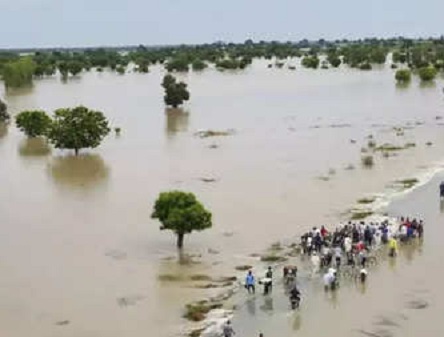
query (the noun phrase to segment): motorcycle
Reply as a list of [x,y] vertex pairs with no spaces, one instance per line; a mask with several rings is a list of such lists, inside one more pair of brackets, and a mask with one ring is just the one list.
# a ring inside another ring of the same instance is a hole
[[294,310],[299,308],[301,300],[301,296],[299,291],[292,291],[290,294],[290,299],[291,309]]

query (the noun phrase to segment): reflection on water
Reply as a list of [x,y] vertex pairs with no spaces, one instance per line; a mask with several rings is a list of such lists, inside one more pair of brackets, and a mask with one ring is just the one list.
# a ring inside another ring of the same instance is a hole
[[405,259],[409,264],[412,263],[416,253],[421,253],[420,251],[421,245],[421,241],[415,241],[417,240],[406,243],[405,246],[404,244],[402,251],[401,249],[402,254]]
[[33,92],[34,88],[33,84],[22,87],[16,88],[7,88],[5,95],[8,100],[15,97],[18,97],[31,94]]
[[54,157],[49,166],[49,173],[55,183],[59,185],[74,188],[81,188],[79,189],[94,187],[98,186],[107,182],[109,174],[109,169],[101,157],[96,154],[83,154],[85,155],[73,156],[66,156]]
[[388,263],[390,270],[395,271],[396,269],[396,261],[397,261],[396,257],[389,257],[388,262]]
[[302,317],[300,312],[298,311],[295,316],[292,327],[294,331],[299,331],[301,327],[302,323]]
[[174,134],[178,132],[184,132],[188,130],[189,120],[189,112],[184,110],[181,108],[165,108],[166,124],[166,131],[168,135]]
[[51,149],[49,145],[45,139],[40,137],[35,137],[37,138],[28,138],[24,140],[20,143],[18,151],[21,156],[45,156],[51,153]]
[[[441,198],[440,201],[440,212],[443,213],[444,213],[444,198]],[[1,137],[1,132],[0,135]]]
[[0,139],[6,136],[8,132],[8,128],[7,124],[1,123],[0,124]]
[[273,301],[273,297],[271,296],[265,296],[264,299],[264,304],[259,308],[263,311],[270,314],[273,312],[274,308]]
[[327,300],[331,303],[334,308],[336,308],[338,304],[338,290],[332,290],[334,291],[329,290],[327,291],[325,291],[325,293]]
[[421,81],[419,86],[421,87],[419,88],[436,88],[436,82],[434,81]]
[[254,296],[250,298],[246,301],[246,304],[248,313],[252,316],[255,316],[256,314],[256,296]]
[[404,90],[410,87],[410,82],[396,82],[396,88],[400,90]]
[[364,282],[358,282],[357,285],[358,290],[363,296],[366,293],[367,289],[367,284],[366,282],[362,283]]

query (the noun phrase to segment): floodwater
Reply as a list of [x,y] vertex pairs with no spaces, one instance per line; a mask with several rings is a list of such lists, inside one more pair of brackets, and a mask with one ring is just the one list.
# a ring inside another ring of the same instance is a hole
[[[99,337],[144,336],[156,326],[156,336],[163,337],[179,333],[183,322],[180,317],[184,303],[206,295],[204,290],[191,289],[188,284],[161,281],[158,277],[167,274],[184,275],[202,273],[220,276],[234,274],[233,266],[250,261],[247,255],[262,251],[275,241],[292,237],[312,225],[335,222],[361,197],[384,192],[388,184],[397,179],[408,178],[431,170],[444,160],[444,134],[439,115],[443,114],[442,79],[427,88],[414,81],[408,88],[396,88],[392,70],[382,69],[365,72],[345,69],[325,70],[306,70],[268,69],[265,62],[256,62],[251,69],[240,72],[217,72],[211,69],[198,74],[179,75],[188,82],[192,98],[182,112],[164,109],[160,84],[164,72],[154,66],[149,74],[87,73],[63,83],[57,78],[36,80],[33,88],[0,94],[7,100],[12,114],[27,109],[52,110],[81,104],[104,111],[113,125],[123,128],[120,136],[110,135],[99,149],[87,151],[77,158],[68,153],[49,148],[43,141],[25,139],[13,125],[0,129],[0,328],[7,337],[48,336]],[[214,214],[214,229],[186,237],[186,252],[200,255],[199,264],[178,264],[173,234],[159,231],[159,224],[150,218],[152,206],[159,192],[171,189],[193,191]],[[361,147],[366,146],[370,134],[378,144],[389,142],[400,145],[415,141],[416,147],[397,152],[397,156],[386,158],[376,153],[374,168],[361,168]],[[197,130],[236,130],[231,136],[202,139],[193,135]],[[336,317],[355,313],[361,303],[337,301]],[[315,324],[314,315],[302,317],[304,331],[323,332],[325,327]],[[311,302],[312,312],[329,309],[324,298]],[[408,126],[401,137],[393,131],[393,126]],[[382,274],[377,281],[383,293],[387,275]],[[206,183],[201,178],[215,178],[216,182]],[[384,303],[371,303],[375,310]],[[436,265],[426,265],[432,273]],[[345,170],[351,163],[355,170]]]

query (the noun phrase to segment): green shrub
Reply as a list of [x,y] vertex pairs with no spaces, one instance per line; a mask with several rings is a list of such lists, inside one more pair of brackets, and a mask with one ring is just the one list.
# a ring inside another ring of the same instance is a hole
[[411,81],[411,71],[408,69],[398,69],[395,74],[395,78],[398,83],[407,83]]

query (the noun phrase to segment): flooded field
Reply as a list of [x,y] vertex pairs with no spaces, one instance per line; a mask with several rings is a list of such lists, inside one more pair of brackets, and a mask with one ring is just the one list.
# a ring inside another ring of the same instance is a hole
[[[158,337],[176,335],[184,322],[181,318],[183,306],[191,300],[205,296],[207,292],[182,282],[165,282],[164,275],[208,274],[225,277],[235,274],[234,266],[250,261],[249,254],[261,252],[275,241],[293,237],[312,225],[335,223],[361,198],[389,192],[386,187],[396,180],[424,175],[439,168],[444,158],[444,101],[441,78],[427,88],[414,81],[408,88],[396,87],[392,70],[383,69],[366,72],[345,69],[312,71],[306,70],[267,69],[265,62],[255,62],[252,68],[238,73],[210,70],[197,74],[180,75],[189,85],[192,101],[181,111],[164,110],[161,85],[162,69],[153,67],[148,75],[132,74],[88,73],[63,83],[57,78],[36,81],[32,89],[3,93],[12,114],[35,108],[50,110],[82,104],[103,111],[115,126],[123,128],[120,137],[110,135],[99,149],[85,152],[77,158],[68,153],[52,150],[37,140],[26,140],[13,125],[0,130],[0,288],[0,329],[8,337],[41,337],[56,336],[97,337],[144,336],[155,327]],[[356,316],[356,329],[368,330],[365,324],[398,308],[379,289],[395,283],[399,306],[408,301],[411,291],[428,291],[428,283],[411,275],[433,273],[439,252],[427,235],[423,250],[430,250],[430,258],[399,259],[399,275],[390,268],[383,268],[371,280],[367,295],[356,299],[353,291],[343,294],[348,300],[325,299],[322,291],[308,299],[299,318],[285,316],[289,323],[278,332],[283,337],[293,323],[307,336],[325,334],[329,325],[336,325],[332,336],[347,336],[351,326],[335,322],[363,307],[365,314]],[[150,219],[153,204],[159,192],[171,189],[193,191],[213,213],[214,229],[185,238],[186,253],[197,255],[198,264],[179,265],[173,235],[159,231],[159,223]],[[407,148],[389,154],[387,159],[378,150],[374,154],[374,168],[362,168],[360,148],[369,146],[370,134],[377,145],[388,143]],[[230,136],[201,138],[194,135],[198,130],[235,130]],[[267,335],[277,331],[278,325],[271,324]],[[414,336],[413,329],[406,329],[404,336]],[[268,315],[257,316],[263,322],[267,322]],[[321,318],[327,326],[316,323]],[[418,311],[419,323],[423,311]]]

